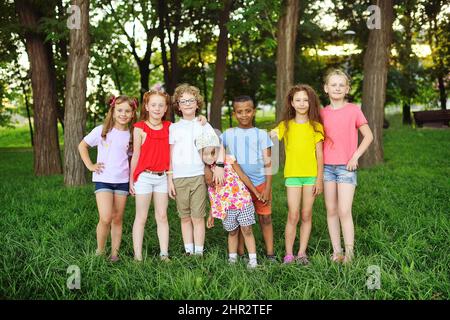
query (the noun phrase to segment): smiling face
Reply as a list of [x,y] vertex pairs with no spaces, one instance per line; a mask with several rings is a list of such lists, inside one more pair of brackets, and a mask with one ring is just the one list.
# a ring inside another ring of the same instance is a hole
[[217,160],[219,149],[218,147],[206,147],[202,149],[201,148],[200,152],[202,159],[205,164],[210,165],[214,164]]
[[307,115],[309,110],[309,99],[306,91],[299,91],[294,94],[291,104],[292,106],[295,110],[297,114],[303,115]]
[[198,109],[198,105],[195,96],[189,93],[183,93],[178,101],[179,109],[181,112],[183,116],[183,118],[194,118],[196,114],[196,110]]
[[149,118],[155,120],[161,120],[166,112],[168,107],[166,103],[166,99],[162,96],[160,95],[154,94],[149,97],[149,98],[148,102],[146,106],[146,109],[149,115]]
[[328,80],[324,87],[325,92],[329,95],[330,99],[334,101],[340,101],[344,100],[350,89],[347,79],[344,76],[340,75],[333,75],[328,78]]
[[233,106],[235,108],[234,109],[233,113],[237,120],[239,124],[239,127],[244,128],[251,128],[253,125],[253,119],[255,115],[256,111],[252,102],[250,101],[245,101],[243,102],[235,102]]
[[120,126],[125,126],[131,121],[134,112],[132,107],[130,106],[128,102],[124,101],[124,102],[115,104],[114,109],[113,117],[115,124],[119,125]]

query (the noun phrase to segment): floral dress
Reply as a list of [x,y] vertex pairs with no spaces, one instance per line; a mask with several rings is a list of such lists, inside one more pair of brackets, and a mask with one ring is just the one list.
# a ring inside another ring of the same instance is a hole
[[250,193],[236,172],[232,167],[232,165],[235,161],[234,156],[227,155],[224,164],[224,174],[225,182],[223,186],[208,187],[208,192],[210,200],[211,210],[211,214],[213,218],[223,219],[226,212],[228,209],[238,210],[242,209],[253,202]]

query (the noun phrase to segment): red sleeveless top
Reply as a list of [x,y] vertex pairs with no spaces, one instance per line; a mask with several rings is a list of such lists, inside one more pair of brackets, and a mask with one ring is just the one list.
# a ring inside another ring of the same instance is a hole
[[144,142],[141,146],[140,154],[137,166],[134,172],[133,181],[136,182],[140,173],[145,170],[156,171],[168,171],[170,166],[170,156],[169,133],[170,121],[162,121],[163,128],[158,130],[151,129],[144,121],[140,121],[134,124],[134,128],[140,128],[147,134]]

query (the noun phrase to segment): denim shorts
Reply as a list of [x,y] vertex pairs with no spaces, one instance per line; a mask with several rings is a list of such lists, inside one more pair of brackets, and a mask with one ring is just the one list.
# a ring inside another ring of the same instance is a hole
[[124,195],[128,195],[129,193],[129,183],[113,183],[95,182],[95,193],[100,192],[109,192],[115,194]]
[[324,182],[328,182],[345,183],[351,184],[356,186],[357,184],[357,172],[355,171],[350,171],[346,169],[346,165],[329,165],[325,164],[324,167]]

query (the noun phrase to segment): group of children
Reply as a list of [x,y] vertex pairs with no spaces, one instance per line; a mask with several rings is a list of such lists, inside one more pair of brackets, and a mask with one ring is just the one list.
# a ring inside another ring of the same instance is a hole
[[[99,215],[97,230],[97,255],[104,254],[107,237],[110,231],[112,247],[111,261],[117,261],[121,240],[123,215],[128,192],[136,198],[136,213],[132,234],[135,260],[141,261],[144,231],[152,196],[162,261],[169,261],[169,228],[167,214],[169,197],[176,201],[186,255],[203,255],[205,236],[205,218],[207,214],[207,193],[210,200],[210,209],[206,227],[214,227],[214,219],[220,219],[228,235],[228,262],[235,263],[244,253],[244,244],[248,252],[248,268],[255,268],[258,264],[252,227],[256,222],[256,212],[265,243],[266,259],[276,261],[271,213],[272,186],[272,172],[271,155],[273,144],[271,137],[284,141],[286,160],[284,171],[288,210],[285,232],[285,250],[284,263],[309,264],[307,248],[312,226],[312,211],[315,198],[324,191],[328,226],[333,249],[332,260],[336,262],[350,262],[353,256],[354,230],[351,209],[356,183],[358,160],[374,138],[360,107],[345,101],[350,88],[350,78],[341,70],[333,70],[326,75],[324,89],[330,99],[330,105],[321,109],[317,93],[309,85],[296,85],[289,90],[285,102],[283,120],[269,133],[253,126],[256,108],[250,96],[239,96],[233,102],[233,112],[239,126],[227,130],[219,136],[200,113],[204,103],[198,88],[185,84],[177,87],[172,98],[159,88],[144,93],[139,122],[135,122],[138,104],[136,100],[123,96],[112,99],[104,124],[93,129],[79,144],[80,155],[86,166],[92,172]],[[300,217],[300,245],[297,255],[292,254]],[[93,164],[89,158],[88,147],[98,147],[97,162]],[[172,104],[174,111],[182,118],[173,124],[169,121]],[[358,147],[358,129],[364,138]],[[341,246],[341,224],[345,251]]]

